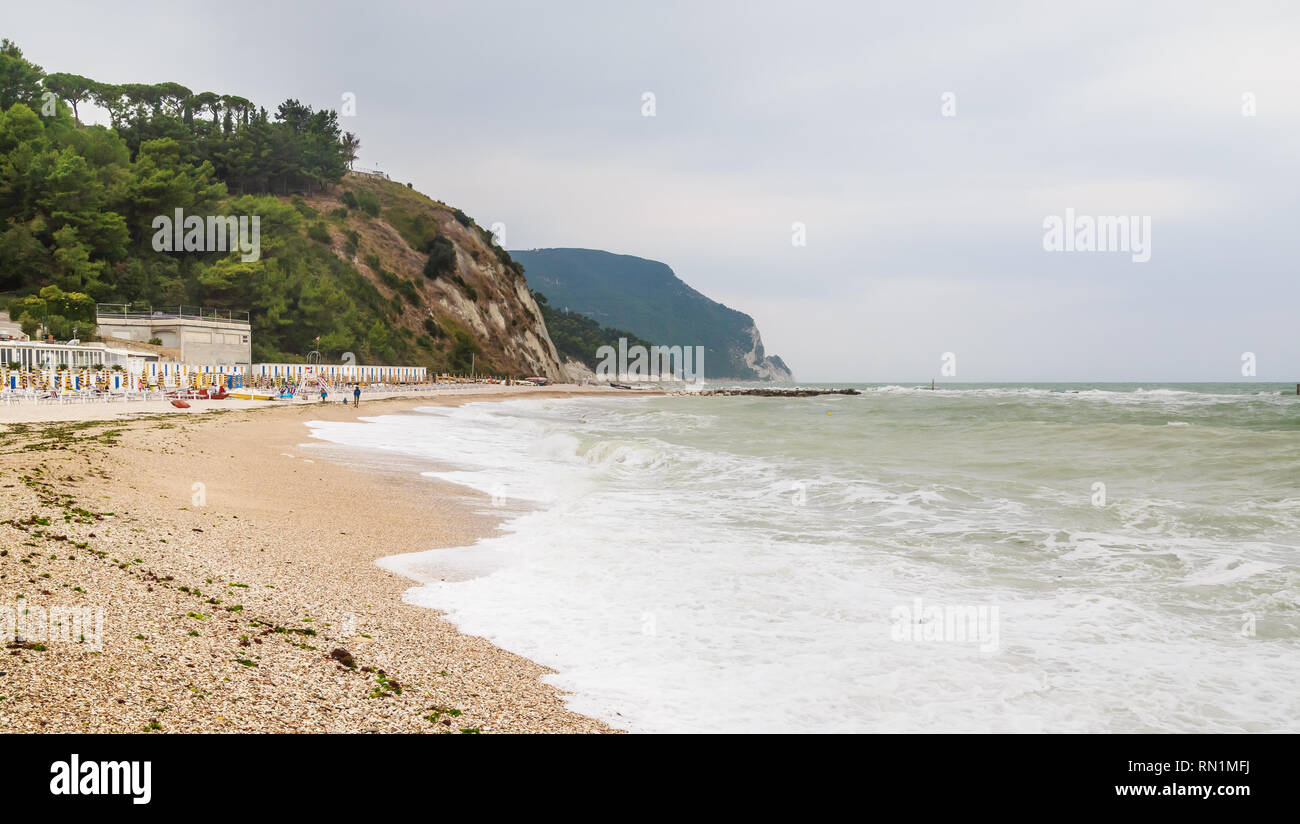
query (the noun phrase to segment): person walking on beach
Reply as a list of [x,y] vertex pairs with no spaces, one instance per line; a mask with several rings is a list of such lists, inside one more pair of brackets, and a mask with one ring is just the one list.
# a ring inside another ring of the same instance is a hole
[[354,390],[353,394],[354,398],[354,407],[359,406],[359,402],[361,391],[359,384],[354,385]]
[[327,397],[328,393],[326,388],[323,384],[320,388],[320,394],[321,402],[324,403],[327,401]]

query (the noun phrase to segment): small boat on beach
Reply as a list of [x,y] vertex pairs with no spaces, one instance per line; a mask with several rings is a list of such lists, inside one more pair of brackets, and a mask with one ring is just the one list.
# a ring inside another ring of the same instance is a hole
[[274,400],[278,397],[278,393],[268,390],[249,388],[241,388],[227,393],[226,397],[234,399],[245,400],[258,400],[267,401]]

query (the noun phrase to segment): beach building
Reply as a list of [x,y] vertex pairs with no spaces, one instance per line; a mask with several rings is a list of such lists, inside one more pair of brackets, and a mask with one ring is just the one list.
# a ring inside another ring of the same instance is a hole
[[34,341],[0,340],[0,364],[17,369],[29,370],[65,367],[69,369],[101,369],[119,366],[128,371],[139,372],[151,360],[157,360],[156,356],[114,348],[102,343],[65,343]]
[[251,330],[248,314],[180,306],[174,311],[140,310],[124,305],[99,304],[97,310],[98,342],[28,341],[15,323],[0,327],[0,380],[6,394],[50,391],[52,386],[68,392],[199,391],[218,384],[229,389],[251,387],[259,389],[359,383],[363,385],[414,386],[430,382],[426,367],[321,363],[319,353],[312,352],[307,363],[251,363]]
[[120,338],[145,343],[157,339],[161,346],[177,350],[181,362],[202,364],[252,366],[251,327],[248,313],[228,310],[213,310],[197,307],[177,306],[175,312],[158,310],[132,311],[130,307],[116,304],[98,304],[97,309],[97,325],[100,336]]

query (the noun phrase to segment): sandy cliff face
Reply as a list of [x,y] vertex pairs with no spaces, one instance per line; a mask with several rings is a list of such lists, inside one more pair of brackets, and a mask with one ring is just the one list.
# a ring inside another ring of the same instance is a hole
[[[521,377],[536,375],[563,381],[565,373],[535,301],[522,275],[511,265],[509,256],[493,243],[491,235],[458,210],[391,180],[350,173],[336,192],[312,198],[308,204],[324,213],[338,208],[341,191],[373,193],[382,208],[376,217],[354,209],[347,218],[347,227],[358,234],[356,245],[345,235],[333,236],[332,250],[373,282],[383,295],[401,307],[396,332],[411,339],[427,338],[423,344],[435,366],[451,369],[453,361],[463,363],[472,348],[477,372]],[[455,265],[433,278],[425,274],[428,243],[439,236],[452,243]]]
[[566,357],[564,361],[563,366],[567,378],[570,383],[581,384],[588,384],[596,382],[596,375],[594,370],[586,364],[572,358]]

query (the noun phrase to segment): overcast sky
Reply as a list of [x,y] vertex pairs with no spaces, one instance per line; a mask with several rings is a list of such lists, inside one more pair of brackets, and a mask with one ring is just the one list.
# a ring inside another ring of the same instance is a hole
[[[1240,380],[1242,353],[1255,353],[1259,380],[1300,381],[1300,193],[1300,4],[1085,3],[385,3],[172,3],[6,3],[0,30],[41,66],[113,82],[177,81],[193,89],[242,95],[271,110],[286,97],[338,109],[345,91],[356,94],[357,113],[343,124],[362,138],[361,162],[470,213],[483,225],[505,223],[507,248],[584,246],[660,260],[706,295],[755,316],[769,352],[783,356],[800,379],[921,381],[939,375],[943,352],[956,354],[957,380]],[[1151,260],[1136,264],[1128,252],[1044,251],[1044,219],[1070,208],[1080,215],[1150,217]],[[806,225],[806,247],[791,244],[795,222]],[[654,93],[654,117],[643,116],[645,92]]]

